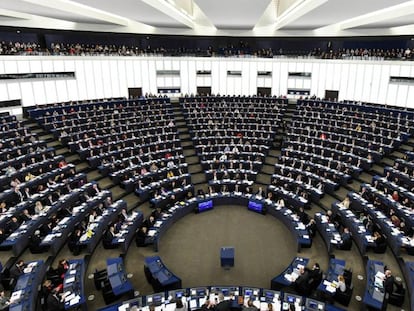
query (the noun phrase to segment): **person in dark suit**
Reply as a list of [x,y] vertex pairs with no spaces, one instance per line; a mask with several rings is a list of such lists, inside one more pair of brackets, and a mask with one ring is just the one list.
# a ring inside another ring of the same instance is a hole
[[148,228],[144,226],[143,226],[137,231],[136,238],[136,243],[137,247],[144,247],[148,245],[146,241]]
[[298,215],[300,220],[305,226],[309,223],[310,219],[309,215],[305,212],[303,207],[300,207],[299,210]]
[[392,274],[391,270],[387,269],[385,272],[384,281],[384,287],[385,293],[392,294],[394,290],[394,277]]
[[20,216],[21,221],[26,222],[31,220],[32,218],[32,217],[29,213],[28,209],[24,209],[21,215]]
[[350,250],[352,246],[352,239],[350,231],[349,233],[349,228],[345,227],[344,227],[342,235],[341,234],[342,244],[337,248],[344,250]]
[[294,287],[297,292],[302,295],[307,291],[307,287],[309,278],[309,274],[308,273],[303,266],[299,270],[299,275],[295,281],[294,282]]
[[10,269],[9,275],[10,273],[10,278],[17,280],[19,276],[23,274],[23,271],[26,265],[23,260],[18,260]]
[[20,224],[18,221],[17,217],[13,216],[11,219],[11,220],[7,225],[7,232],[10,234],[17,230],[19,228]]
[[117,247],[117,246],[112,244],[112,242],[115,236],[115,229],[113,225],[111,225],[105,233],[103,237],[103,245],[105,249],[108,249]]
[[147,227],[145,228],[150,228],[154,226],[155,222],[155,220],[154,216],[151,215],[144,221],[143,226]]
[[224,300],[224,296],[221,292],[218,296],[218,302],[215,307],[215,310],[218,311],[230,311],[231,309],[231,300]]
[[308,290],[313,290],[317,288],[322,280],[322,271],[321,271],[319,263],[315,263],[312,268],[313,269],[309,269],[305,268],[305,270],[308,274],[308,286],[309,286]]
[[57,289],[56,288],[52,290],[52,293],[47,296],[47,311],[61,311],[65,310],[64,305],[63,299],[60,296]]
[[44,247],[40,246],[42,240],[40,232],[40,230],[36,230],[33,234],[29,239],[29,246],[30,252],[34,254],[38,253],[42,253],[45,249]]
[[21,191],[19,186],[16,186],[14,189],[13,196],[12,194],[11,204],[14,205],[15,205],[24,201],[24,197]]
[[78,227],[70,236],[68,243],[68,246],[73,255],[79,255],[81,248],[79,244],[79,242],[82,232]]

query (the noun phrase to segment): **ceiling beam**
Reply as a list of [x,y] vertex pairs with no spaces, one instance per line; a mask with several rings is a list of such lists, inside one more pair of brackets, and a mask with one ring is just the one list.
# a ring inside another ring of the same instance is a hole
[[0,14],[1,16],[5,16],[20,19],[31,19],[31,15],[29,14],[24,13],[11,10],[3,9],[0,8]]
[[67,0],[21,0],[23,1],[57,10],[79,15],[93,19],[98,20],[104,21],[107,23],[111,23],[117,25],[124,26],[128,26],[130,20],[121,16],[116,15],[105,11],[81,4],[73,1]]
[[412,14],[414,14],[414,1],[409,1],[393,6],[389,7],[379,10],[355,17],[338,23],[341,30],[342,29],[346,29],[359,27],[365,25],[371,24],[401,17]]
[[150,6],[171,17],[177,21],[190,28],[195,28],[196,24],[194,20],[194,16],[188,12],[182,7],[181,7],[173,0],[141,0],[145,3]]
[[260,17],[253,28],[254,31],[259,29],[263,27],[267,27],[273,25],[277,19],[277,6],[278,0],[271,0],[269,4],[263,12],[262,16]]
[[274,28],[274,30],[280,29],[288,25],[294,21],[307,14],[328,1],[329,0],[301,0],[294,3],[277,18]]

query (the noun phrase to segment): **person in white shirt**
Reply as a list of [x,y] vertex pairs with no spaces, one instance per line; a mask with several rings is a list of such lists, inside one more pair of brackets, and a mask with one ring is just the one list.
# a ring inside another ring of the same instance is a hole
[[345,279],[343,275],[339,275],[338,277],[337,286],[337,291],[339,291],[343,293],[346,291],[346,286]]

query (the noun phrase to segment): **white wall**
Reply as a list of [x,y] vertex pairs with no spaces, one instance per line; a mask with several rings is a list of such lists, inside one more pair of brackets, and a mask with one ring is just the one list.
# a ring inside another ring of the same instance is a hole
[[[74,71],[77,79],[23,80],[0,80],[0,100],[21,99],[24,106],[72,100],[111,97],[128,97],[128,87],[142,87],[143,93],[156,93],[158,87],[181,87],[181,93],[196,93],[197,86],[211,86],[212,93],[251,95],[256,93],[257,87],[271,87],[273,95],[285,95],[288,88],[309,88],[312,94],[322,98],[326,90],[339,90],[339,100],[350,99],[414,108],[414,84],[389,84],[389,75],[414,77],[414,62],[384,61],[380,62],[369,61],[281,59],[235,58],[146,57],[67,57],[51,56],[47,57],[33,56],[0,56],[0,73],[22,73]],[[180,76],[168,77],[157,77],[156,70],[180,70]],[[288,78],[288,72],[312,72],[312,79]],[[271,71],[273,76],[264,78],[257,76],[257,71]],[[211,76],[196,76],[196,70],[211,70]],[[242,76],[227,76],[227,70],[242,71]]]

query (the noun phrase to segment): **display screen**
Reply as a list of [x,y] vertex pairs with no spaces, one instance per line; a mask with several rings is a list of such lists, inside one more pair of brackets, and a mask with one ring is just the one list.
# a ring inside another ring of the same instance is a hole
[[213,207],[213,201],[211,200],[207,201],[205,201],[198,204],[198,208],[199,212],[200,212],[212,209]]
[[261,213],[263,210],[263,204],[258,202],[253,201],[249,201],[248,205],[248,209],[253,211]]

